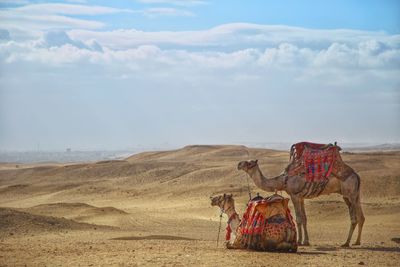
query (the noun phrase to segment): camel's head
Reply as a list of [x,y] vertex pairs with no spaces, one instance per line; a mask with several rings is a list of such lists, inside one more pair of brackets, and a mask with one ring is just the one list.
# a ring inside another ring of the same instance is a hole
[[214,197],[210,197],[211,202],[211,206],[217,206],[226,211],[227,210],[231,207],[235,206],[234,205],[233,195],[231,194],[222,194],[224,195],[219,195]]
[[258,160],[250,160],[248,161],[243,161],[239,162],[238,167],[237,165],[238,170],[242,170],[247,172],[248,171],[252,169],[257,166],[258,162]]

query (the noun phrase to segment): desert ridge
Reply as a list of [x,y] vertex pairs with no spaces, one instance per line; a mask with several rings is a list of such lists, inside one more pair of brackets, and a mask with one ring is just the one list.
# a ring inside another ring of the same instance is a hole
[[[219,220],[217,209],[211,207],[209,197],[223,193],[232,193],[237,203],[237,212],[242,215],[248,199],[246,175],[237,170],[237,162],[256,158],[267,178],[277,175],[286,167],[289,157],[288,152],[275,150],[226,145],[199,146],[195,145],[171,151],[145,152],[131,156],[123,160],[92,163],[35,165],[17,168],[10,165],[0,167],[0,205],[1,209],[0,236],[0,263],[7,266],[20,264],[37,265],[100,265],[104,263],[128,265],[157,265],[186,266],[192,264],[207,266],[223,265],[242,266],[250,262],[259,267],[268,262],[281,261],[279,255],[244,251],[228,251],[222,246],[216,248],[215,243]],[[298,253],[288,256],[288,265],[331,262],[335,265],[366,263],[394,267],[399,259],[399,246],[396,242],[400,228],[397,218],[400,214],[400,152],[392,152],[342,153],[343,160],[358,172],[361,178],[361,199],[366,218],[362,247],[345,250],[339,248],[346,236],[349,224],[348,211],[341,197],[334,194],[306,201],[311,247],[299,247]],[[265,196],[269,194],[258,189],[250,179],[250,188],[253,195],[258,192]],[[99,262],[99,255],[107,257],[108,261]],[[223,218],[224,227],[228,218]],[[293,214],[293,205],[289,204]]]

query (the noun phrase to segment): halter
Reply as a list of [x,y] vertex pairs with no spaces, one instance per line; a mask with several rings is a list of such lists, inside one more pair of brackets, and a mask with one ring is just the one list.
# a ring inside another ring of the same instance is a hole
[[219,241],[219,237],[221,229],[222,220],[222,216],[224,212],[224,209],[223,208],[226,203],[226,199],[224,197],[223,202],[223,203],[220,207],[221,202],[219,201],[218,200],[218,205],[220,208],[220,214],[219,218],[220,218],[219,224],[219,228],[217,238],[217,246],[218,248]]
[[[228,209],[224,210],[224,207],[227,201],[228,200],[224,197],[223,201],[219,201],[218,204],[218,205],[220,208],[220,217],[218,234],[217,239],[217,246],[218,248],[219,241],[219,237],[221,229],[222,219],[223,213],[227,213],[230,210],[235,208],[232,206],[231,205]],[[230,235],[232,231],[232,230],[230,227],[230,222],[237,216],[238,216],[237,212],[234,212],[229,218],[227,223],[228,225],[226,229],[227,230],[226,239],[227,240],[231,239],[230,238]]]
[[[227,201],[225,197],[224,197],[223,201],[219,201],[218,204],[219,208],[220,206],[221,214],[222,217],[222,214],[232,208],[233,207],[231,207],[226,210],[224,210],[224,205],[225,207],[226,201]],[[221,204],[222,202],[222,206]]]

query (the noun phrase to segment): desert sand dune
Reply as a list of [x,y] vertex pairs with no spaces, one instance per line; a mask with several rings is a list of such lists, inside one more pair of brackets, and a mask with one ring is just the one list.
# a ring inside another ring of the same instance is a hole
[[[221,244],[218,249],[215,242],[218,229],[219,211],[209,205],[209,196],[221,193],[234,193],[238,213],[243,214],[248,197],[246,176],[236,169],[238,161],[257,158],[261,168],[267,177],[279,174],[287,164],[289,156],[287,152],[265,149],[254,149],[241,146],[214,146],[188,146],[178,150],[140,153],[124,160],[89,163],[30,166],[15,169],[9,164],[0,170],[0,204],[1,208],[0,221],[0,265],[77,265],[90,266],[105,265],[194,266],[262,266],[278,264],[284,257],[288,266],[308,265],[353,266],[360,264],[380,266],[397,266],[400,259],[400,245],[394,241],[400,239],[400,152],[342,153],[343,159],[360,174],[362,202],[366,218],[362,246],[348,249],[338,248],[345,239],[349,225],[348,210],[339,195],[332,195],[306,201],[311,247],[299,247],[299,253],[292,255],[225,250]],[[250,187],[253,195],[257,192],[267,196],[250,181]],[[223,218],[222,240],[227,218]],[[30,229],[35,229],[33,237]],[[5,224],[6,217],[11,219]]]
[[33,233],[37,233],[41,234],[47,232],[58,232],[66,230],[82,230],[113,229],[113,227],[100,226],[93,224],[79,223],[75,221],[57,217],[37,215],[8,208],[0,208],[0,215],[1,219],[0,224],[0,233],[3,237],[7,234],[11,236],[18,235],[24,235]]

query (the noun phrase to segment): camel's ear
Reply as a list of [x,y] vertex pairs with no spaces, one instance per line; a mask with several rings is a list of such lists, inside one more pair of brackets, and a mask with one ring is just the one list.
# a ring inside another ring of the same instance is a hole
[[258,159],[256,159],[255,161],[256,165],[258,163]]
[[223,196],[225,199],[226,195],[225,192]]
[[232,198],[233,196],[233,194],[230,194],[229,197]]

